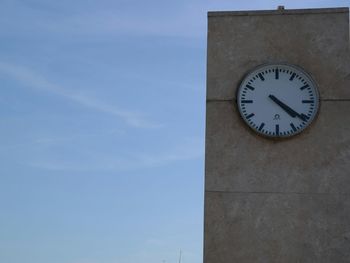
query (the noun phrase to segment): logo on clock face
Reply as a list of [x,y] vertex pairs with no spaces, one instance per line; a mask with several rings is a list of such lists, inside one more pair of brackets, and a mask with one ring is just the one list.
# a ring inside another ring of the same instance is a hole
[[299,133],[309,126],[317,114],[319,106],[319,95],[316,84],[308,73],[296,66],[285,64],[265,64],[256,68],[245,77],[242,82],[237,91],[237,103],[240,114],[243,119],[253,130],[262,135],[270,137],[288,137]]
[[275,114],[274,118],[272,119],[275,120],[280,120],[280,115],[279,114]]

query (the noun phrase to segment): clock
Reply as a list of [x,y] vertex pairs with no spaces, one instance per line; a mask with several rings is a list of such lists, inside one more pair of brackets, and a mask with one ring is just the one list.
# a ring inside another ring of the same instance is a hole
[[259,66],[246,75],[240,85],[237,91],[237,103],[240,115],[248,126],[261,135],[269,137],[289,137],[297,134],[301,132],[310,125],[315,118],[319,108],[319,95],[316,83],[311,76],[298,66],[287,64],[265,64]]

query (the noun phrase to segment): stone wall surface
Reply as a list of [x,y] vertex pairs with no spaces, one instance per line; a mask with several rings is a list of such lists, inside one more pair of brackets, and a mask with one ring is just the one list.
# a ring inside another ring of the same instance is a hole
[[257,65],[272,62],[286,62],[300,66],[308,71],[318,83],[322,99],[350,99],[350,91],[348,87],[350,82],[349,62],[349,18],[348,9],[324,9],[297,11],[290,10],[263,12],[208,12],[208,55],[207,60],[208,64],[207,77],[207,100],[234,99],[236,88],[245,74]]
[[[208,12],[207,94],[206,135],[205,197],[204,263],[294,262],[350,262],[350,66],[349,43],[349,8],[331,8],[324,9],[227,12]],[[306,70],[318,84],[321,99],[318,117],[308,129],[293,138],[280,140],[267,139],[257,135],[246,126],[239,116],[235,100],[235,93],[243,77],[251,70],[261,64],[282,62],[294,64]]]

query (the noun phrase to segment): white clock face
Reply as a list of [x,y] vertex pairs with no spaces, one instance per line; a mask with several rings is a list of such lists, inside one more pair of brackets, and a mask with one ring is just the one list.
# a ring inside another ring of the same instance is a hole
[[271,137],[288,137],[299,133],[307,127],[315,117],[317,113],[319,105],[319,96],[316,84],[308,74],[298,67],[285,64],[268,64],[259,66],[245,77],[238,89],[237,96],[237,102],[240,114],[246,123],[254,130],[260,134]]

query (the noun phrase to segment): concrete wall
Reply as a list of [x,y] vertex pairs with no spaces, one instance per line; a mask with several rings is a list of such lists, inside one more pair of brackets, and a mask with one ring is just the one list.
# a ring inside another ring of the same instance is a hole
[[[344,8],[298,10],[226,12],[208,12],[208,45],[206,139],[204,263],[287,262],[350,262],[350,72],[349,39],[349,10]],[[271,62],[286,62],[300,66],[313,76],[318,84],[321,99],[319,116],[310,127],[298,136],[285,140],[272,140],[258,136],[245,125],[239,115],[235,100],[235,93],[244,75],[258,65]]]

